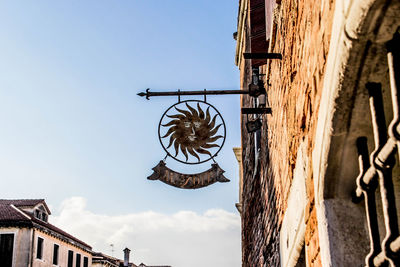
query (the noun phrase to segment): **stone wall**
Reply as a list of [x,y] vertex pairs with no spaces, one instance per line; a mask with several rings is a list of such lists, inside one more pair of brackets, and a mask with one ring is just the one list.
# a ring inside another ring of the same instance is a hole
[[[245,125],[247,117],[242,115],[243,178],[242,246],[243,250],[243,266],[279,266],[279,233],[293,176],[299,144],[303,141],[307,142],[306,149],[306,158],[310,159],[307,168],[308,177],[304,177],[308,201],[305,212],[305,220],[306,226],[305,241],[308,266],[321,266],[320,252],[315,204],[311,156],[322,87],[332,25],[334,6],[334,1],[326,0],[305,1],[283,0],[276,4],[274,15],[274,26],[270,43],[269,51],[282,54],[283,60],[270,60],[268,64],[260,67],[267,84],[268,102],[272,109],[272,115],[264,115],[260,141],[259,164],[256,164],[255,153],[255,135],[247,133]],[[251,82],[251,67],[244,59],[239,66],[241,73],[241,83],[243,89]],[[251,98],[244,96],[242,100],[242,107],[249,107],[253,105]],[[245,37],[241,42],[246,42]]]

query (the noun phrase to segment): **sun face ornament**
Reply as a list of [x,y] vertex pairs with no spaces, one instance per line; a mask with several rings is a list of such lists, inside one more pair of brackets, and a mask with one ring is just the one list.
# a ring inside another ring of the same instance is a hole
[[[153,168],[154,173],[147,177],[150,180],[159,180],[169,185],[183,189],[195,189],[205,187],[217,182],[230,182],[223,174],[225,171],[215,162],[214,157],[216,157],[224,144],[226,136],[226,128],[224,120],[218,110],[213,106],[205,101],[193,100],[179,101],[177,103],[171,106],[165,111],[160,120],[158,128],[158,134],[160,143],[167,154],[168,155]],[[200,164],[212,160],[211,168],[200,173],[188,174],[177,172],[168,168],[165,161],[168,157],[185,164]]]
[[[148,100],[152,97],[159,96],[178,96],[178,103],[171,106],[165,111],[160,120],[158,127],[158,135],[160,143],[167,154],[165,158],[156,165],[153,169],[154,173],[147,178],[150,180],[159,180],[165,183],[179,188],[188,189],[194,189],[204,187],[217,182],[228,182],[229,180],[223,175],[224,170],[220,168],[215,159],[225,142],[226,136],[226,127],[223,118],[217,109],[206,101],[208,95],[222,95],[233,94],[248,95],[252,97],[257,97],[261,95],[266,95],[265,84],[261,81],[258,73],[254,72],[253,76],[257,75],[257,78],[249,85],[248,89],[226,90],[208,90],[182,91],[179,89],[175,91],[151,92],[149,87],[145,92],[138,93],[139,96],[144,97]],[[200,164],[212,160],[211,168],[205,172],[192,174],[183,174],[170,169],[166,165],[166,159],[170,157],[184,164]],[[260,107],[250,108],[242,108],[242,114],[271,114],[271,107]],[[204,101],[196,100],[191,100],[181,101],[181,96],[204,96]],[[266,53],[265,59],[282,59],[282,55],[274,53]]]
[[226,129],[224,121],[218,110],[207,102],[195,100],[188,100],[177,103],[169,108],[163,115],[159,124],[159,139],[162,146],[168,155],[178,161],[187,164],[200,164],[214,158],[218,153],[224,144],[226,135]]

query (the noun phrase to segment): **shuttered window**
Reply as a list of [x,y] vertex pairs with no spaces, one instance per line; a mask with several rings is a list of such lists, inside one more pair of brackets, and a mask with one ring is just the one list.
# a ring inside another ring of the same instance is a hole
[[76,265],[74,266],[78,267],[81,267],[81,254],[76,254]]
[[73,251],[69,250],[68,253],[68,260],[67,267],[73,267]]
[[38,259],[42,259],[43,255],[43,244],[44,240],[42,238],[38,237],[37,242],[36,258]]
[[14,234],[0,234],[0,262],[2,267],[12,267],[13,254]]
[[59,247],[57,244],[54,244],[53,253],[53,265],[58,265],[58,261]]

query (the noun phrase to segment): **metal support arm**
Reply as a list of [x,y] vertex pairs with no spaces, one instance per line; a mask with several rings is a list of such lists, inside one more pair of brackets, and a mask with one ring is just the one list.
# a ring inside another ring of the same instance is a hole
[[248,90],[209,90],[203,89],[205,90],[186,91],[182,91],[178,90],[178,91],[156,92],[150,92],[150,88],[147,88],[145,92],[141,92],[136,95],[143,97],[145,96],[148,101],[150,97],[157,96],[172,96],[195,95],[217,95],[240,94],[246,94],[251,96],[256,97],[262,94],[265,94],[265,90],[264,85],[262,82],[259,84],[250,84]]

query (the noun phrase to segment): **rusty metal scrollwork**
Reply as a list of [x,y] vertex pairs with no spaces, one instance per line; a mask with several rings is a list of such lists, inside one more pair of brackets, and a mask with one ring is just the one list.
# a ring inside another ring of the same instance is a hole
[[175,104],[168,108],[163,115],[160,120],[158,128],[158,134],[161,145],[166,152],[168,156],[182,163],[189,164],[200,164],[208,161],[216,157],[224,144],[226,137],[226,128],[224,120],[218,110],[213,106],[205,101],[193,100],[186,100]]
[[154,173],[147,178],[150,180],[159,180],[167,184],[178,188],[187,189],[195,189],[205,187],[212,184],[216,182],[229,182],[230,180],[226,178],[223,174],[225,171],[221,169],[217,163],[212,164],[211,169],[200,173],[194,174],[183,174],[172,170],[167,167],[164,161],[160,161],[158,165],[153,168]]

